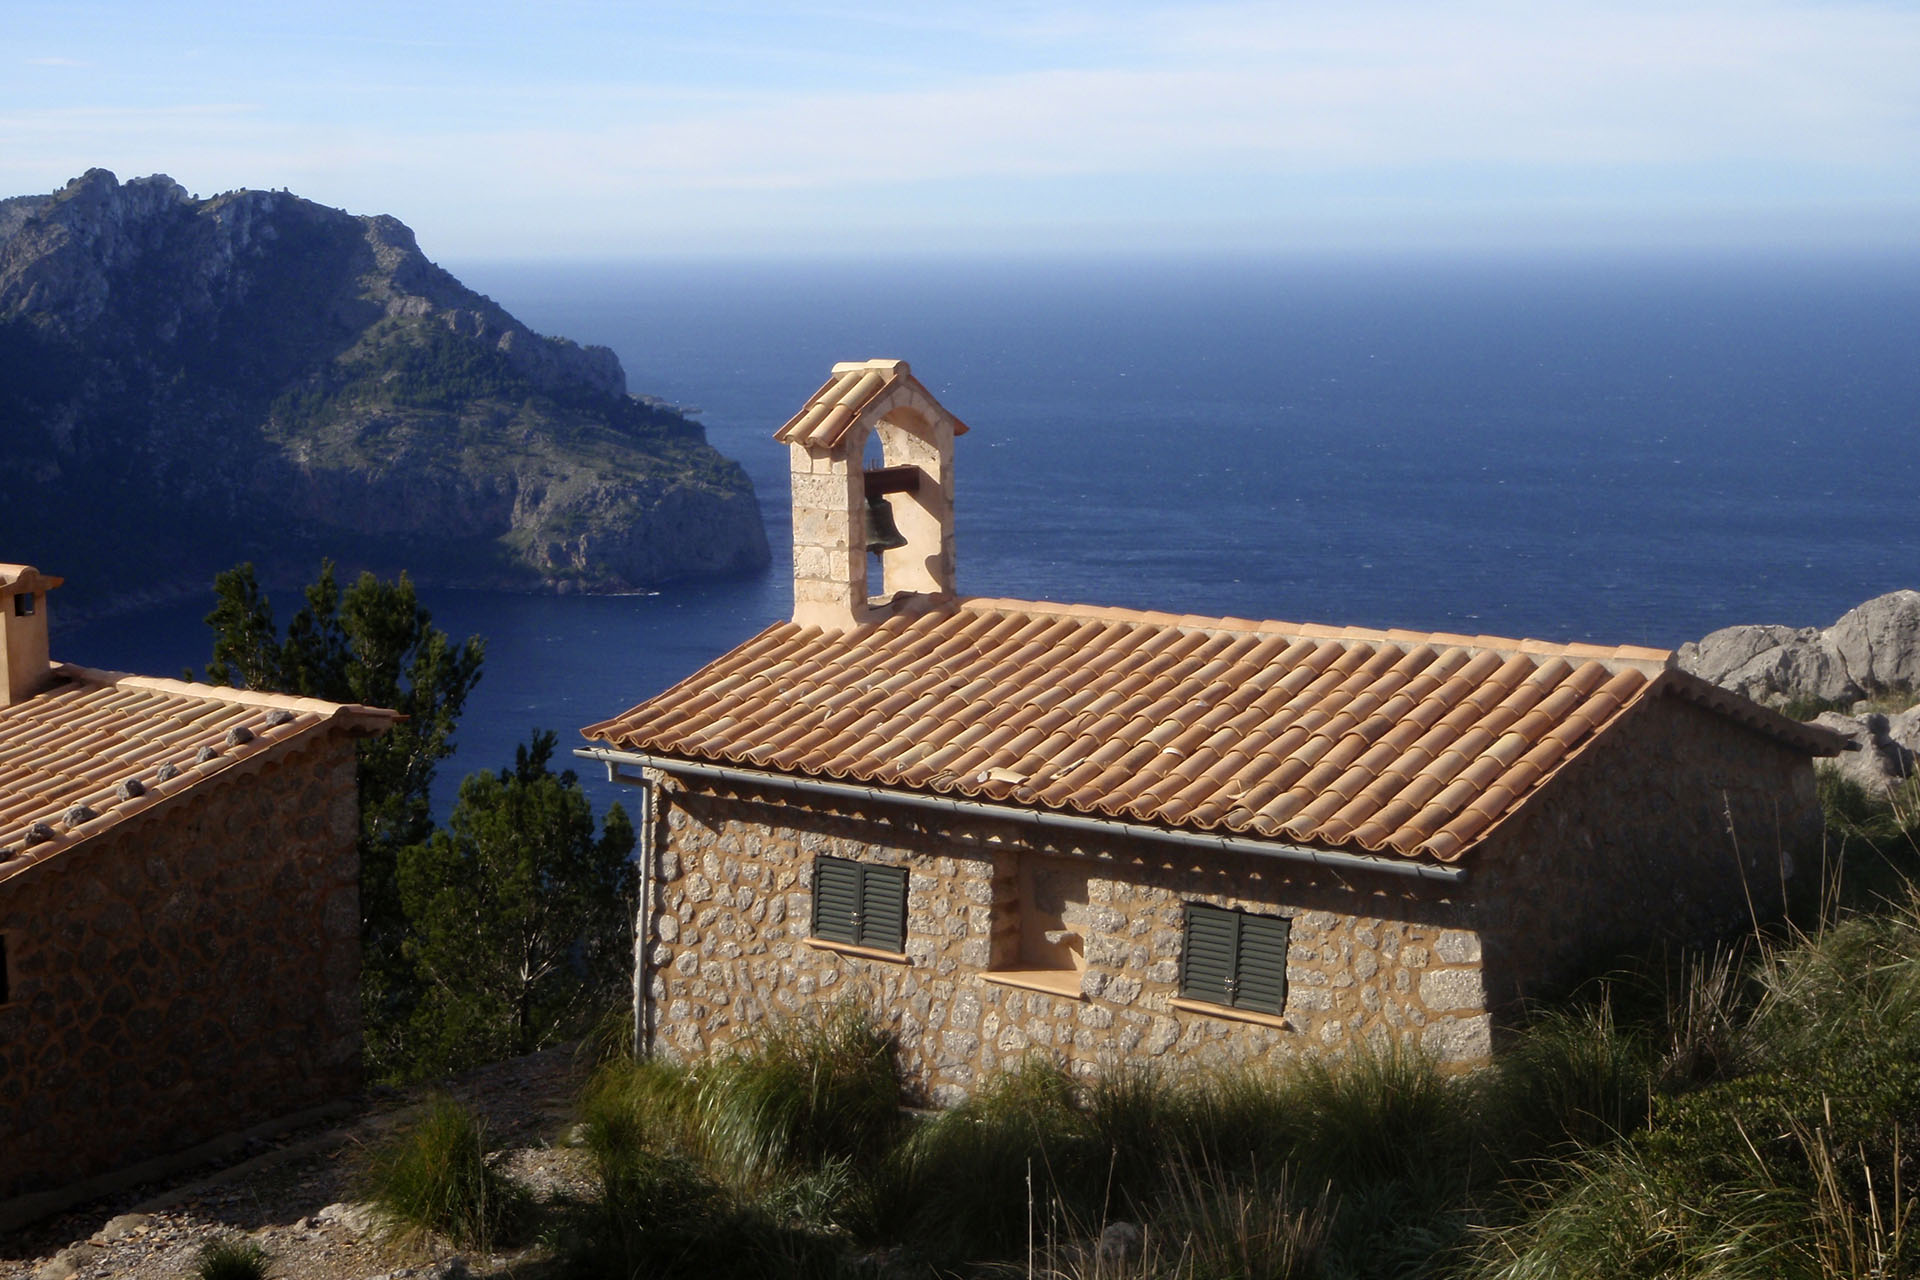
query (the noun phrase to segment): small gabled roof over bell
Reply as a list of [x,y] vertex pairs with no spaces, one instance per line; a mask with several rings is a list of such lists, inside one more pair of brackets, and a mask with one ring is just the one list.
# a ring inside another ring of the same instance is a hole
[[954,436],[965,434],[969,428],[946,410],[912,374],[905,359],[874,359],[861,362],[845,362],[834,365],[829,379],[775,435],[776,441],[828,449],[838,446],[857,423],[872,426],[896,408],[911,408],[935,422],[944,422]]
[[0,596],[46,591],[60,586],[65,580],[61,577],[44,574],[31,566],[20,564],[0,564]]

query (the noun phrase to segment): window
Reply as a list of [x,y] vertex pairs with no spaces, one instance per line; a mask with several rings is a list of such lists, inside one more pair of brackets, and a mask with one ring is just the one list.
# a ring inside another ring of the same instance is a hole
[[1286,999],[1286,970],[1290,925],[1289,920],[1188,902],[1185,907],[1185,925],[1179,994],[1184,998],[1232,1008],[1276,1015],[1283,1013]]
[[1004,867],[998,874],[994,947],[990,969],[981,974],[984,980],[1082,999],[1087,932],[1089,928],[1089,873],[1085,864],[1021,854],[1016,866]]
[[811,933],[825,941],[904,954],[908,871],[904,868],[872,865],[821,855],[814,862]]

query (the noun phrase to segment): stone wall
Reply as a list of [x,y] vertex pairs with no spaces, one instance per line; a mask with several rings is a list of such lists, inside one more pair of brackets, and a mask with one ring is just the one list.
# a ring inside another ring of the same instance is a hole
[[[656,1048],[680,1058],[723,1047],[769,1019],[798,1016],[845,997],[873,1006],[897,1029],[908,1076],[935,1103],[956,1102],[990,1073],[1039,1051],[1085,1074],[1125,1061],[1217,1063],[1338,1052],[1360,1039],[1417,1044],[1462,1067],[1484,1060],[1491,1044],[1480,975],[1481,945],[1451,887],[1364,873],[1341,876],[1297,863],[1128,840],[1076,843],[1027,824],[937,820],[922,811],[875,803],[855,811],[811,803],[793,792],[683,791],[668,787],[655,807],[657,863],[651,985]],[[1284,1018],[1176,1006],[1184,904],[1188,900],[1290,917],[1289,994]],[[1006,985],[983,976],[1008,961],[1021,858],[1067,859],[1088,869],[1087,904],[1074,921],[1085,937],[1080,996]],[[808,944],[812,860],[821,854],[910,869],[905,958],[901,960]]]
[[1578,979],[1649,948],[1706,945],[1744,932],[1780,913],[1784,881],[1816,871],[1822,819],[1810,759],[1776,740],[1674,695],[1646,701],[1556,775],[1550,788],[1503,823],[1473,856],[1474,892],[1483,914],[1489,1006],[1501,1011],[1530,998],[1553,996]]
[[0,1013],[0,1200],[44,1191],[173,1151],[353,1092],[359,1087],[357,806],[353,743],[343,734],[321,733],[252,772],[221,774],[152,811],[0,884],[0,932],[5,934],[12,997]]

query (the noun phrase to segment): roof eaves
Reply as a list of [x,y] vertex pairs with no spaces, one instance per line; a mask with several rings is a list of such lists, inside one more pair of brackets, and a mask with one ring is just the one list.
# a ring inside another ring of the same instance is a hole
[[1655,684],[1659,691],[1683,698],[1811,755],[1827,757],[1834,756],[1846,749],[1847,741],[1842,735],[1819,726],[1800,722],[1684,670],[1674,668],[1664,672]]
[[114,804],[111,808],[86,820],[54,832],[49,838],[11,850],[12,856],[0,860],[0,883],[74,848],[106,832],[146,817],[166,802],[213,777],[230,774],[238,776],[255,772],[304,744],[314,732],[330,726],[323,720],[294,721],[263,731],[236,754],[219,755],[184,767],[169,779],[148,784],[140,794]]

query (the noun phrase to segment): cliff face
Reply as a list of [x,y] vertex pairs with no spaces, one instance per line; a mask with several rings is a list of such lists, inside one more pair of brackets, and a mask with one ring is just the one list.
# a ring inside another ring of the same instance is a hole
[[75,596],[148,595],[203,585],[218,568],[252,558],[271,576],[309,577],[319,555],[447,585],[617,590],[763,567],[769,554],[752,489],[742,470],[709,447],[699,426],[658,402],[630,396],[613,352],[540,335],[424,258],[407,227],[390,217],[359,217],[278,192],[238,191],[199,201],[163,175],[121,183],[96,169],[53,194],[0,201],[0,427],[10,491],[0,506],[0,557],[71,575]]

